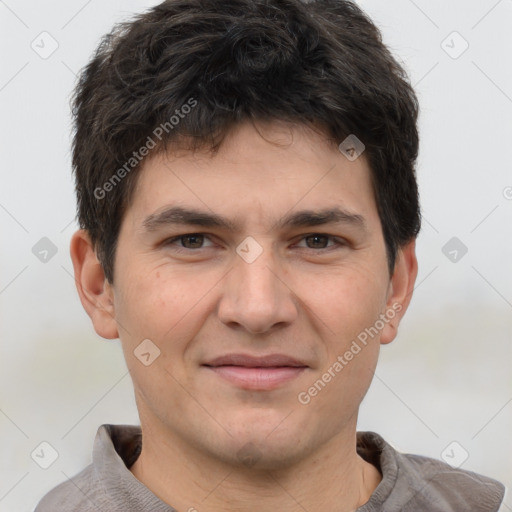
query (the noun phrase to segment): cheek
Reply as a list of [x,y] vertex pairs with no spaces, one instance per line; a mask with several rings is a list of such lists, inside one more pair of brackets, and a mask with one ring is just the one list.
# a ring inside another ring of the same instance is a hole
[[[200,297],[205,294],[196,286],[195,290],[185,284],[183,277],[172,275],[165,276],[165,272],[153,270],[143,275],[140,271],[137,277],[125,279],[124,283],[119,283],[116,300],[116,321],[125,328],[120,329],[124,356],[137,392],[141,395],[143,403],[151,403],[157,410],[177,407],[185,397],[182,389],[179,383],[186,383],[187,375],[184,359],[188,344],[201,324],[200,315]],[[143,353],[139,348],[143,340],[150,340],[157,348],[151,345],[143,350],[150,353],[150,362],[147,366],[137,355]],[[135,271],[124,275],[135,276]]]
[[149,271],[143,272],[130,271],[123,275],[132,276],[120,284],[116,299],[116,321],[126,329],[121,328],[123,345],[132,350],[144,339],[151,339],[160,349],[159,363],[169,367],[178,367],[186,356],[193,340],[211,312],[208,292],[212,291],[219,279],[217,275],[202,275],[183,268],[171,268],[165,265],[152,265],[147,263],[139,266],[139,269],[150,267]]
[[380,347],[380,332],[372,330],[385,304],[385,280],[378,281],[373,274],[350,272],[351,278],[344,278],[344,274],[334,275],[317,294],[310,296],[311,318],[319,319],[315,327],[323,344],[323,355],[320,366],[306,388],[302,390],[308,395],[319,416],[325,415],[332,416],[334,409],[339,412],[336,424],[340,427],[355,412],[367,392],[372,380],[378,358]]
[[339,352],[365,329],[373,325],[381,313],[386,302],[387,281],[367,268],[343,268],[330,270],[328,274],[303,279],[300,289],[307,305],[314,314],[311,318],[318,320],[318,326],[332,342],[329,343],[330,353],[334,349]]
[[[116,315],[120,318],[121,316],[136,327],[148,324],[154,326],[157,318],[171,322],[170,314],[179,314],[177,308],[182,302],[181,292],[184,287],[179,285],[179,280],[174,280],[169,276],[162,275],[161,270],[151,268],[148,264],[143,263],[133,265],[124,269],[124,278],[118,285],[118,296],[116,302]],[[162,316],[162,312],[167,309],[166,314]]]
[[373,344],[365,347],[348,362],[345,358],[343,364],[338,362],[341,366],[337,366],[331,363],[325,368],[325,373],[320,374],[319,378],[312,382],[310,388],[305,390],[309,394],[312,408],[316,409],[315,414],[319,417],[329,417],[333,419],[333,423],[340,426],[356,413],[370,386],[378,359],[379,345]]
[[328,402],[342,404],[349,410],[358,405],[366,393],[373,377],[379,354],[381,329],[374,329],[386,303],[387,280],[383,278],[386,274],[372,272],[370,267],[360,267],[356,270],[347,273],[348,277],[340,274],[337,279],[333,278],[331,284],[324,296],[324,311],[330,311],[331,332],[327,344],[327,359],[322,369],[324,380],[329,381],[327,393],[325,393],[323,404],[328,407]]

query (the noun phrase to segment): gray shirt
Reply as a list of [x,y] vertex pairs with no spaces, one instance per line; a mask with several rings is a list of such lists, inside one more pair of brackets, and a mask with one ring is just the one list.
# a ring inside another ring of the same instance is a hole
[[[475,473],[454,468],[440,461],[421,456],[399,453],[374,432],[358,432],[357,451],[363,458],[377,467],[382,474],[383,478],[368,502],[356,511],[361,512],[496,512],[503,500],[505,488],[501,483]],[[92,464],[70,480],[62,483],[48,493],[36,507],[35,512],[98,512],[119,512],[136,511],[177,512],[173,508],[160,500],[128,470],[141,453],[142,439],[140,427],[124,425],[102,425],[98,430],[94,443]]]

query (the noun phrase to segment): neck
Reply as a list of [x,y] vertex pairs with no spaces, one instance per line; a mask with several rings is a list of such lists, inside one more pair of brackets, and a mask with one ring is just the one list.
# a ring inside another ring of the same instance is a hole
[[379,471],[372,465],[363,460],[356,452],[355,424],[349,431],[337,435],[310,456],[289,468],[270,471],[229,465],[191,447],[168,431],[161,431],[157,428],[143,429],[143,448],[141,454],[130,470],[139,480],[164,502],[180,511],[214,512],[221,510],[228,512],[253,512],[255,502],[261,512],[280,510],[284,512],[298,511],[298,507],[309,512],[332,511],[346,512],[353,511],[367,502],[382,478]]

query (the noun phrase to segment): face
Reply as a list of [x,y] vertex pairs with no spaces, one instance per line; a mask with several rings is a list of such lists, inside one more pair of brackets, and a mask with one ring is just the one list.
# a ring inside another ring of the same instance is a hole
[[[133,381],[142,425],[217,459],[236,465],[248,456],[264,469],[291,465],[355,426],[358,408],[368,388],[378,358],[379,344],[393,340],[398,322],[405,309],[410,288],[411,264],[389,276],[383,235],[364,153],[353,162],[318,134],[306,128],[276,123],[259,125],[260,134],[251,124],[240,125],[226,140],[217,155],[185,152],[158,156],[146,161],[120,230],[114,269],[114,284],[110,289],[112,309],[111,327],[120,338]],[[104,335],[107,329],[95,322],[98,333]],[[398,266],[405,260],[401,251]]]

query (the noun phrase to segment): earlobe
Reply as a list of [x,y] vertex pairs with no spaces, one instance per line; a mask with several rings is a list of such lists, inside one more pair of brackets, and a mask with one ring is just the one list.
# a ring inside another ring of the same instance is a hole
[[380,344],[387,344],[394,340],[398,331],[398,326],[409,305],[411,300],[418,271],[418,267],[415,249],[415,239],[398,249],[394,272],[390,282],[390,289],[386,305],[385,315],[388,320],[381,334]]
[[70,255],[73,263],[75,282],[82,305],[91,319],[95,330],[98,335],[107,339],[114,339],[119,337],[115,316],[114,299],[112,285],[107,281],[101,264],[98,259],[94,250],[88,233],[84,230],[78,230],[72,237],[70,245]]

